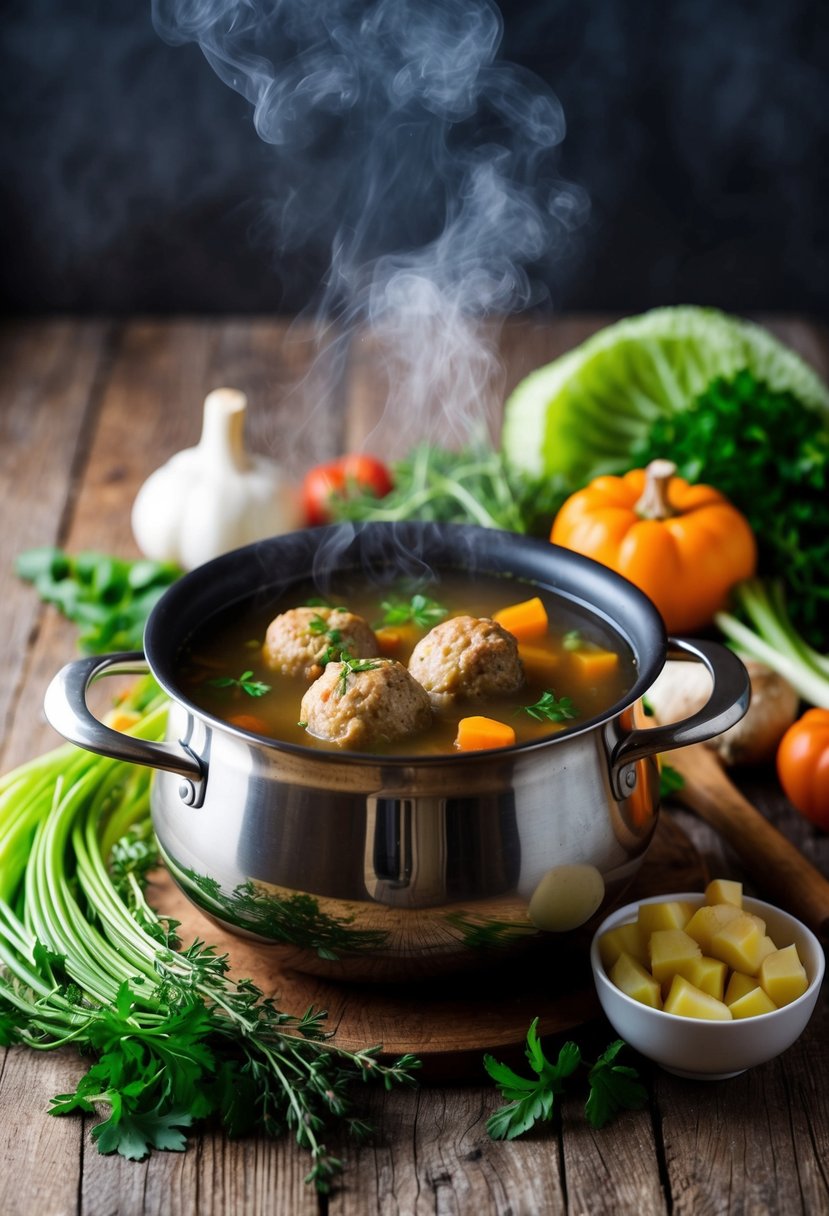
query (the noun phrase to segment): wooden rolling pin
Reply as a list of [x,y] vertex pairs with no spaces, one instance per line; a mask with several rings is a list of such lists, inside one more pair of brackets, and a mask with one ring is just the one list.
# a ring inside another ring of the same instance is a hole
[[702,743],[671,751],[666,761],[682,775],[685,785],[673,796],[718,831],[745,864],[747,869],[774,901],[804,921],[825,944],[829,943],[829,880],[741,794],[726,774],[717,755]]

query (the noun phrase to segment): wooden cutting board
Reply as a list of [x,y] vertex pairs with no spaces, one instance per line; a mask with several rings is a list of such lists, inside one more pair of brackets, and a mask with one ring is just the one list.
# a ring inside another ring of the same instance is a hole
[[[600,1015],[588,961],[588,938],[551,939],[549,966],[539,952],[531,960],[453,979],[420,980],[411,986],[343,983],[282,969],[274,950],[225,932],[205,917],[181,894],[166,871],[156,873],[149,895],[157,910],[181,922],[180,937],[186,943],[198,936],[229,956],[231,975],[250,978],[267,994],[276,996],[282,1009],[299,1014],[310,1005],[328,1010],[328,1027],[348,1050],[380,1042],[388,1055],[415,1052],[423,1061],[428,1076],[462,1076],[472,1058],[479,1069],[481,1051],[516,1048],[523,1043],[530,1022],[537,1016],[542,1035],[563,1033]],[[679,891],[702,890],[708,878],[704,860],[674,821],[663,811],[647,856],[623,901]]]

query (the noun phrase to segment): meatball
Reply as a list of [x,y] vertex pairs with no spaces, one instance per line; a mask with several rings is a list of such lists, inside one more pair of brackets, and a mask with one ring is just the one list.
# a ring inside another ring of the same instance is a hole
[[263,648],[263,658],[268,667],[285,675],[300,676],[312,680],[320,676],[326,665],[326,653],[335,659],[347,656],[359,659],[373,657],[379,653],[379,648],[373,631],[363,618],[342,609],[323,606],[309,606],[290,609],[274,618],[268,627]]
[[301,703],[300,717],[310,734],[351,750],[370,750],[375,744],[391,742],[423,731],[431,725],[432,711],[428,695],[401,663],[391,659],[378,659],[359,662],[331,662],[306,692]]
[[516,638],[492,619],[458,615],[439,624],[416,644],[409,661],[409,671],[428,693],[434,705],[438,707],[465,700],[475,701],[516,691],[525,681]]

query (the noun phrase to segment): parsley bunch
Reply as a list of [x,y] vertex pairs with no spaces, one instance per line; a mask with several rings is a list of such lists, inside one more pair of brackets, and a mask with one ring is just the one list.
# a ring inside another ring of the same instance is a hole
[[[371,1131],[354,1105],[354,1084],[377,1080],[387,1087],[412,1083],[418,1061],[408,1054],[390,1065],[378,1060],[379,1046],[351,1052],[337,1046],[325,1030],[325,1012],[310,1008],[299,1016],[284,1012],[252,982],[229,979],[227,959],[199,940],[180,950],[174,921],[158,915],[145,898],[146,875],[158,860],[148,813],[150,771],[65,746],[0,778],[0,1046],[18,1042],[43,1051],[73,1042],[92,1060],[73,1092],[53,1098],[51,1114],[106,1111],[91,1131],[100,1151],[140,1160],[153,1149],[184,1150],[189,1129],[199,1120],[216,1119],[231,1137],[254,1131],[290,1135],[312,1156],[308,1180],[325,1193],[343,1163],[325,1148],[326,1129],[338,1127],[361,1139]],[[133,733],[152,740],[162,737],[167,708],[149,679],[137,687],[125,706],[144,712]]]
[[[535,1076],[524,1078],[489,1055],[484,1056],[484,1066],[508,1104],[493,1112],[487,1123],[487,1129],[492,1139],[514,1139],[531,1129],[538,1122],[549,1121],[553,1116],[555,1099],[564,1092],[566,1083],[584,1062],[579,1047],[573,1042],[564,1043],[554,1063],[546,1057],[538,1037],[536,1018],[530,1026],[526,1040],[526,1057]],[[639,1109],[647,1102],[647,1094],[634,1068],[617,1063],[617,1057],[624,1046],[623,1040],[615,1040],[593,1065],[587,1065],[588,1096],[585,1105],[585,1116],[592,1127],[601,1128],[623,1109]]]
[[181,575],[179,568],[171,564],[147,560],[128,561],[92,551],[84,551],[72,556],[55,547],[29,549],[18,556],[14,570],[20,578],[33,584],[41,600],[55,606],[65,617],[79,626],[79,646],[87,653],[140,649],[142,645],[144,625],[151,610],[168,586]]
[[718,379],[687,409],[659,418],[652,424],[645,445],[635,453],[634,463],[642,466],[655,457],[670,457],[683,478],[716,486],[746,517],[758,541],[760,576],[785,583],[788,608],[794,625],[815,648],[829,650],[829,428],[824,417],[788,392],[775,392],[745,369],[730,380]]

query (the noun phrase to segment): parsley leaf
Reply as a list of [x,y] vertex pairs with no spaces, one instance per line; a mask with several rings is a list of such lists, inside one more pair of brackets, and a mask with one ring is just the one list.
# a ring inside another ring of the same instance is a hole
[[251,697],[260,697],[271,691],[271,685],[253,679],[253,670],[247,670],[238,678],[227,676],[215,677],[206,681],[206,685],[219,689],[237,688]]
[[79,626],[79,646],[87,653],[142,649],[145,622],[151,610],[168,586],[180,576],[181,570],[175,565],[142,559],[130,561],[91,551],[83,551],[73,556],[51,546],[26,550],[16,558],[15,569],[18,577],[33,584],[41,600],[54,606],[68,619]]
[[448,609],[437,601],[417,592],[408,601],[400,597],[391,597],[381,603],[381,609],[384,614],[380,623],[384,627],[411,623],[423,629],[429,629],[448,615]]
[[509,1104],[496,1110],[487,1123],[487,1129],[492,1139],[514,1139],[533,1127],[537,1121],[549,1121],[553,1112],[555,1097],[563,1091],[565,1079],[575,1071],[581,1060],[580,1051],[575,1044],[568,1042],[561,1049],[554,1064],[545,1055],[537,1033],[538,1017],[531,1024],[527,1036],[525,1053],[532,1069],[536,1074],[536,1080],[523,1078],[488,1054],[484,1058],[484,1066]]
[[380,662],[371,659],[361,660],[343,656],[342,663],[342,669],[337,678],[337,691],[339,696],[344,696],[347,691],[349,675],[358,674],[376,669],[380,666]]
[[[526,1043],[526,1055],[535,1078],[522,1077],[489,1055],[484,1055],[484,1066],[508,1104],[497,1109],[487,1121],[488,1134],[494,1139],[513,1139],[527,1132],[538,1122],[549,1121],[552,1116],[556,1097],[564,1091],[565,1083],[584,1062],[579,1047],[569,1040],[562,1046],[554,1064],[546,1057],[537,1034],[538,1021],[536,1017],[529,1028]],[[634,1068],[616,1063],[616,1057],[624,1045],[623,1040],[615,1040],[589,1069],[588,1078],[589,1094],[585,1106],[585,1116],[592,1127],[602,1128],[620,1109],[640,1109],[647,1101],[647,1094]]]
[[647,1093],[634,1068],[618,1064],[614,1061],[625,1044],[620,1038],[610,1045],[591,1068],[588,1077],[590,1091],[585,1107],[585,1114],[591,1126],[598,1129],[604,1126],[622,1109],[641,1109],[647,1101]]
[[578,716],[579,712],[569,697],[556,698],[554,691],[548,689],[541,696],[537,702],[532,705],[520,707],[515,713],[525,713],[536,720],[541,721],[561,722],[574,719]]

